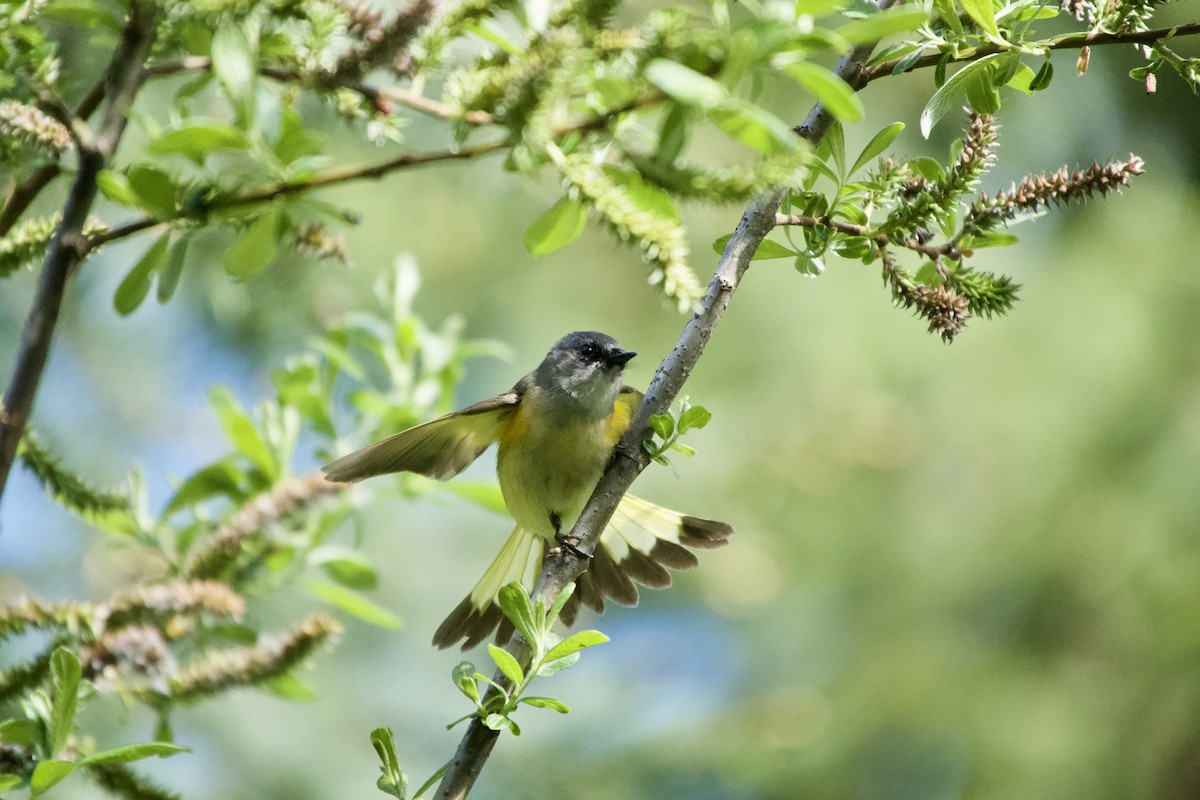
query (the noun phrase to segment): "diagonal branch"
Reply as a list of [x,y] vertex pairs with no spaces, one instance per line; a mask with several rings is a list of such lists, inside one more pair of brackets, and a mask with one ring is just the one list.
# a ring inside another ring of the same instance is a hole
[[[1151,45],[1173,37],[1200,35],[1200,21],[1182,25],[1148,30],[1115,32],[1097,31],[1069,34],[1054,38],[1046,43],[1033,43],[1028,46],[1034,49],[1043,48],[1047,51],[1067,49],[1081,49],[1085,47],[1120,44]],[[965,51],[949,59],[948,63],[974,61],[986,56],[1012,49],[996,43],[989,43]],[[898,58],[865,68],[865,81],[869,82],[892,73],[900,62]],[[917,59],[906,71],[935,66],[944,58],[944,53],[936,52]]]
[[[705,295],[671,353],[661,363],[611,462],[570,534],[580,542],[579,549],[588,553],[594,551],[600,536],[628,487],[650,461],[641,443],[650,427],[650,416],[665,412],[676,398],[729,305],[757,247],[776,224],[776,215],[787,188],[777,186],[752,200],[726,246]],[[440,783],[436,796],[440,800],[460,800],[468,795],[500,735],[477,718],[472,720]],[[547,559],[535,592],[549,607],[565,586],[588,567],[588,560],[565,549],[560,557]],[[839,62],[835,72],[856,90],[866,84],[864,67],[876,43],[856,47]],[[822,140],[835,118],[822,104],[815,105],[797,133],[814,145]],[[528,649],[519,634],[508,650]],[[880,10],[891,6],[896,0],[877,0]]]
[[64,206],[62,220],[49,246],[34,300],[25,324],[14,370],[0,409],[0,492],[2,496],[45,366],[69,276],[81,260],[86,249],[82,230],[97,193],[96,177],[114,153],[126,126],[128,109],[144,79],[143,66],[153,44],[159,13],[154,6],[134,1],[129,4],[129,16],[107,74],[109,104],[93,142],[78,144],[78,165],[73,184]]

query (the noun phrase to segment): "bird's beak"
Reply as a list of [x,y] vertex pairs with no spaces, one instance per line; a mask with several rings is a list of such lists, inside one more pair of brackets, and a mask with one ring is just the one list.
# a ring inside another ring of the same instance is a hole
[[638,354],[634,351],[628,351],[621,350],[608,354],[605,358],[606,363],[610,366],[622,366]]

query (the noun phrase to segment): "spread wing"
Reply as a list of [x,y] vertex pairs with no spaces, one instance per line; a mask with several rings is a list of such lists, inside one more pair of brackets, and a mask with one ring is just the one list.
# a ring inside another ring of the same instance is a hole
[[334,461],[323,468],[326,478],[335,482],[351,482],[382,474],[405,471],[415,472],[437,480],[446,480],[456,475],[472,462],[490,445],[496,441],[500,425],[515,409],[520,401],[520,392],[515,390],[494,398],[480,402],[459,411],[411,428]]

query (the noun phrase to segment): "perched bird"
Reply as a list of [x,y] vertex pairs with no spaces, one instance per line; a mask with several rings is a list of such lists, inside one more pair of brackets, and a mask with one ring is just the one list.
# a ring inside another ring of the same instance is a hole
[[[480,581],[437,629],[432,642],[442,649],[463,641],[463,650],[478,644],[499,627],[497,642],[505,643],[514,629],[494,601],[501,587],[516,579],[532,589],[548,550],[556,545],[576,550],[567,535],[586,504],[642,398],[642,392],[622,384],[623,368],[636,353],[622,349],[613,338],[598,332],[573,332],[557,342],[536,369],[522,378],[509,392],[409,429],[328,464],[323,470],[330,481],[350,482],[385,473],[410,471],[443,481],[457,475],[493,443],[498,444],[497,471],[503,498],[517,525]],[[698,559],[688,548],[712,548],[724,545],[734,530],[726,524],[680,514],[626,494],[602,535],[589,570],[577,579],[577,589],[559,617],[570,626],[581,602],[600,614],[606,597],[622,605],[637,605],[636,583],[657,589],[671,585],[668,570],[697,567]]]

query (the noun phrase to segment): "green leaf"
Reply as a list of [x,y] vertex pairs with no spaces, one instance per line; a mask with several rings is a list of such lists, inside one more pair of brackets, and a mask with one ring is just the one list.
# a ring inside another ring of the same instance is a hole
[[148,151],[158,155],[181,154],[201,165],[209,153],[224,150],[243,150],[249,146],[249,141],[241,130],[230,124],[213,122],[211,123],[192,123],[164,134],[151,141],[147,146]]
[[670,438],[674,432],[675,426],[674,419],[668,414],[656,414],[651,416],[650,421],[651,428],[660,438],[665,440]]
[[538,639],[541,633],[536,629],[532,603],[527,592],[519,582],[513,581],[502,587],[497,596],[497,602],[502,611],[532,646]]
[[868,143],[858,157],[850,170],[850,174],[854,173],[885,151],[905,128],[904,122],[897,122],[880,130]]
[[854,45],[876,42],[888,36],[913,31],[927,22],[928,16],[923,10],[914,10],[912,6],[906,5],[894,7],[885,11],[852,21],[833,31]]
[[843,79],[824,67],[805,61],[782,64],[783,71],[791,77],[802,87],[811,94],[836,117],[847,122],[857,122],[862,119],[864,112],[863,103],[856,93]]
[[586,206],[580,202],[567,197],[563,197],[531,224],[525,232],[524,241],[527,250],[534,256],[545,256],[562,249],[576,240],[586,228],[587,216]]
[[39,730],[39,726],[31,719],[10,719],[0,722],[0,742],[16,745],[33,745],[37,743]]
[[211,53],[214,72],[241,121],[248,122],[253,116],[256,73],[255,58],[250,42],[237,24],[230,20],[224,20],[217,29],[211,44]]
[[707,115],[722,131],[735,140],[765,155],[774,155],[794,151],[800,147],[801,139],[789,125],[776,116],[757,106],[746,103],[731,102],[708,110]]
[[967,81],[965,85],[965,93],[970,106],[976,111],[982,114],[995,114],[1000,108],[1001,103],[998,90],[995,84],[994,77],[990,72],[983,72],[975,75],[972,80]]
[[1019,64],[1016,69],[1013,76],[1005,85],[1010,88],[1020,91],[1028,95],[1033,94],[1032,84],[1036,77],[1035,73],[1027,66],[1023,64]]
[[319,699],[315,691],[303,682],[292,672],[288,672],[282,675],[272,678],[264,683],[265,688],[278,697],[295,702],[313,702]]
[[108,200],[126,206],[138,206],[138,198],[125,174],[108,170],[102,170],[96,177],[97,186]]
[[186,258],[188,237],[184,235],[171,248],[165,263],[158,272],[157,281],[157,299],[160,304],[168,302],[176,290]]
[[518,703],[524,703],[536,707],[550,709],[562,714],[567,714],[570,710],[567,705],[556,699],[547,697],[535,696],[521,697]]
[[450,482],[437,484],[439,488],[463,498],[483,508],[502,514],[507,514],[508,510],[499,486],[493,481],[468,481],[456,479]]
[[663,59],[653,59],[645,70],[645,78],[670,97],[681,103],[707,110],[713,109],[724,102],[729,98],[729,93],[721,84],[682,65]]
[[184,508],[215,496],[225,496],[235,500],[242,497],[241,482],[245,475],[229,460],[223,460],[203,468],[191,476],[181,484],[164,508],[163,516],[166,517]]
[[933,6],[937,16],[948,27],[957,34],[961,35],[965,32],[953,0],[933,0]]
[[1047,57],[1043,64],[1029,85],[1030,91],[1041,91],[1049,86],[1053,77],[1053,66],[1049,57]]
[[488,651],[500,670],[515,686],[519,686],[524,680],[524,672],[519,663],[510,653],[494,644],[488,644]]
[[712,420],[712,414],[704,406],[692,406],[685,411],[681,416],[679,422],[678,427],[681,434],[691,429],[700,429],[706,426]]
[[452,669],[452,679],[461,692],[478,705],[480,698],[478,684],[474,676],[477,671],[475,666],[472,662],[462,661]]
[[147,250],[118,286],[114,298],[114,307],[120,315],[126,316],[134,311],[142,302],[148,294],[153,276],[167,261],[170,234],[162,234]]
[[224,259],[224,266],[227,273],[236,278],[245,279],[263,270],[273,262],[278,252],[278,232],[279,212],[272,208],[256,220],[226,252]]
[[155,219],[169,219],[176,216],[176,187],[170,176],[158,168],[146,165],[135,165],[126,171],[127,182],[137,198],[138,205],[149,212]]
[[64,779],[76,769],[78,765],[74,762],[55,760],[46,760],[37,764],[30,779],[30,796],[35,797],[43,793]]
[[14,790],[23,785],[24,781],[19,775],[9,774],[0,774],[0,793],[8,792]]
[[[795,256],[796,252],[778,243],[764,238],[750,260],[763,260]],[[713,248],[718,254],[723,253],[724,249],[732,234],[727,234],[714,241]]]
[[326,545],[313,550],[309,555],[310,563],[320,566],[332,580],[343,586],[354,589],[365,590],[374,589],[378,583],[378,574],[368,559],[359,552],[337,545]]
[[572,582],[566,585],[555,599],[553,603],[547,612],[546,620],[548,625],[556,620],[559,614],[576,590],[576,584]]
[[377,781],[377,787],[385,793],[392,795],[400,800],[405,800],[405,791],[407,779],[400,767],[395,748],[394,733],[390,728],[377,728],[371,732],[370,737],[373,746],[381,762],[380,768],[383,773]]
[[38,16],[44,18],[92,29],[103,29],[116,33],[122,30],[122,21],[103,5],[95,0],[55,0],[38,11]]
[[442,778],[448,770],[451,762],[447,762],[434,773],[426,781],[413,795],[413,800],[418,800],[422,795]]
[[52,654],[50,661],[52,681],[52,701],[50,725],[50,756],[56,756],[61,752],[73,730],[81,678],[81,667],[78,657],[71,651],[63,647],[57,647]]
[[1019,237],[1010,233],[998,231],[988,232],[982,231],[964,237],[960,247],[965,250],[1012,246],[1019,243]]
[[585,630],[573,634],[557,644],[545,655],[544,662],[554,661],[571,655],[585,649],[610,641],[609,637],[599,631],[591,630]]
[[144,759],[155,756],[162,758],[171,756],[183,752],[190,752],[190,748],[163,742],[151,742],[124,746],[100,752],[87,757],[80,761],[80,765],[94,765],[126,763]]
[[273,479],[278,476],[279,469],[274,456],[257,431],[250,417],[228,387],[221,385],[214,385],[209,392],[209,402],[225,435],[235,448],[269,478]]
[[352,591],[335,584],[310,580],[303,583],[306,590],[347,613],[369,624],[391,630],[400,630],[403,626],[401,619],[391,612],[375,604]]
[[932,96],[923,110],[920,119],[920,127],[923,137],[928,138],[933,127],[953,108],[961,104],[961,99],[970,87],[976,83],[980,77],[996,67],[1000,60],[1016,55],[1001,53],[987,56],[969,64],[949,78]]
[[992,37],[999,38],[999,32],[996,21],[994,8],[991,0],[960,0],[962,7],[978,26]]

